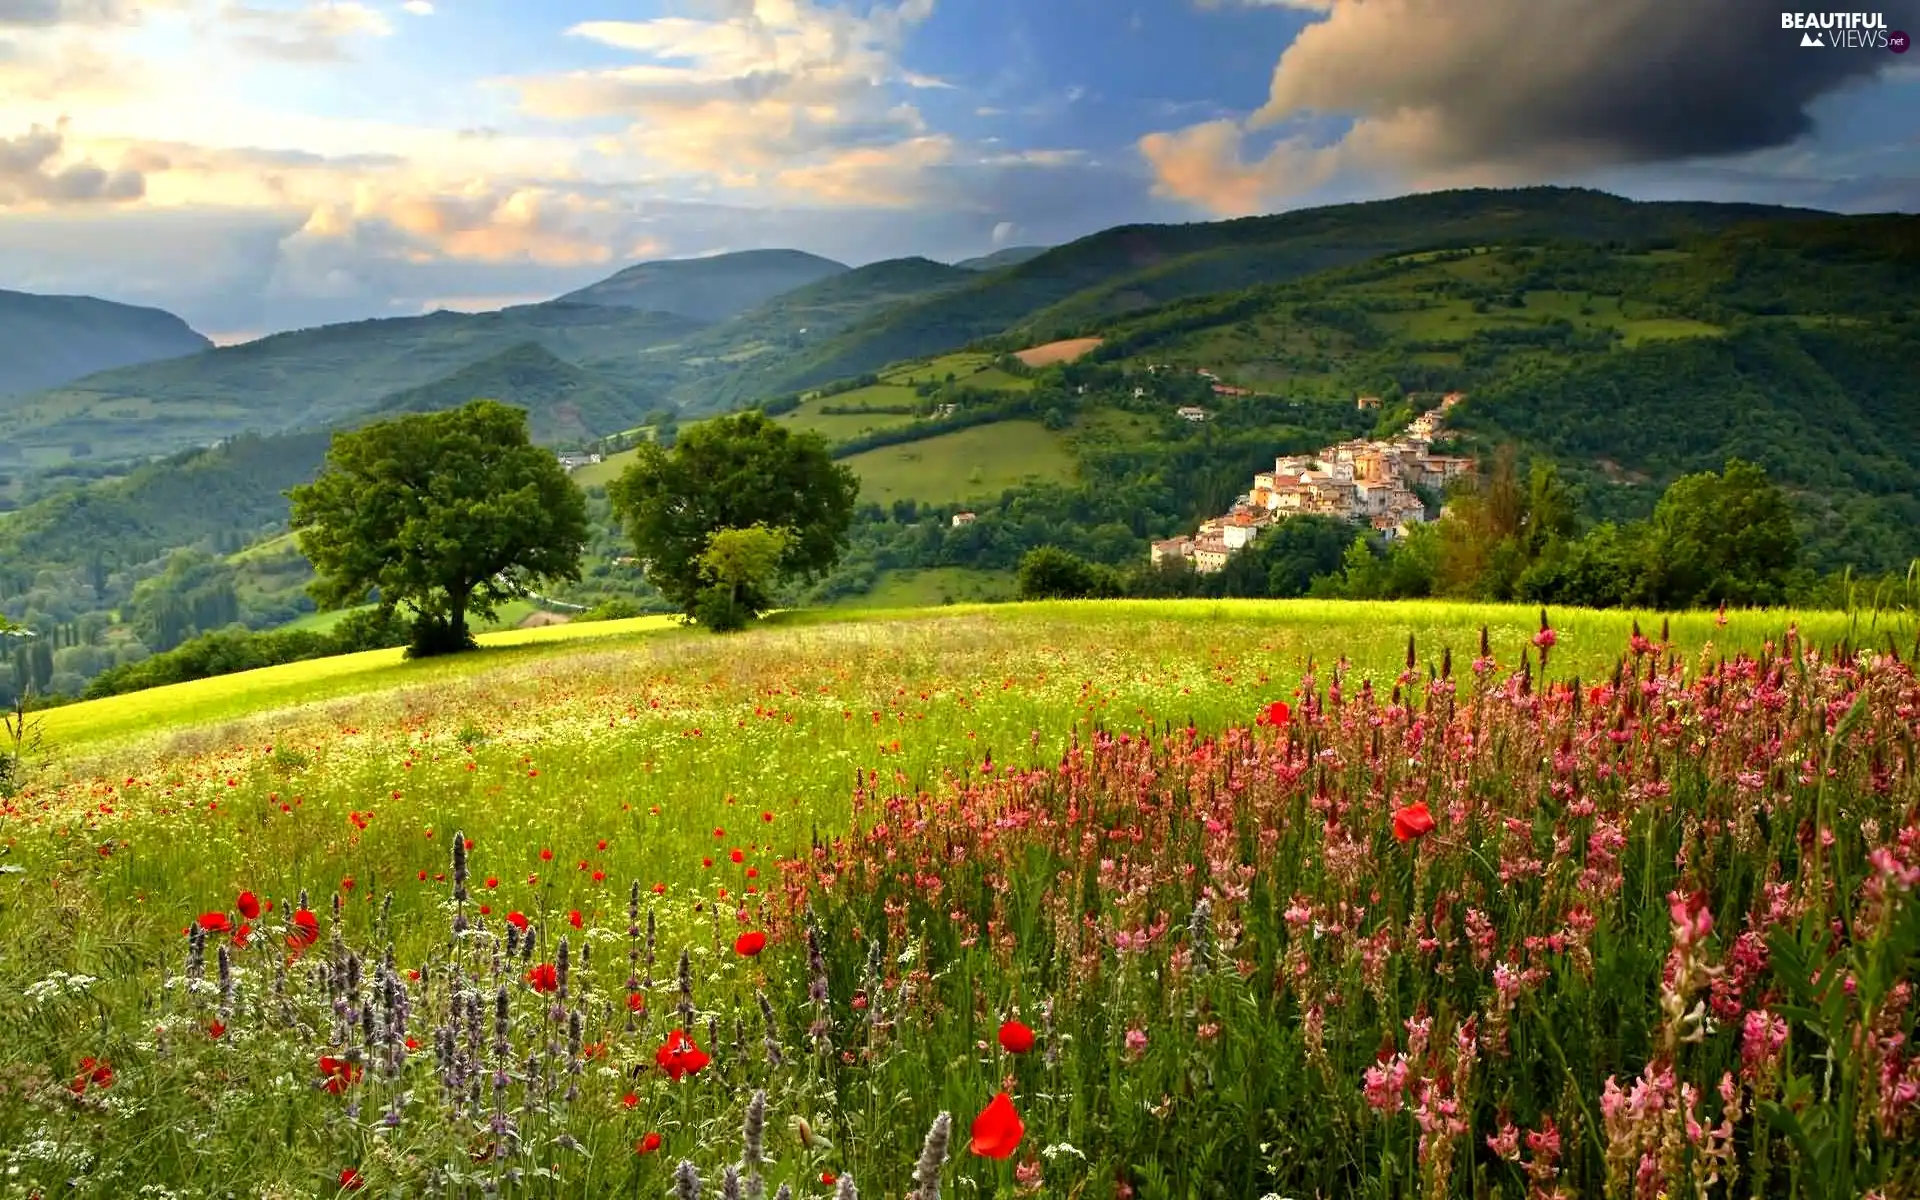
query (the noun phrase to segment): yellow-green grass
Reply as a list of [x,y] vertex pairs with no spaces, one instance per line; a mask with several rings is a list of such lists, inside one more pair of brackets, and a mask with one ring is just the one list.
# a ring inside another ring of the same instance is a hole
[[1013,573],[1005,571],[991,571],[960,567],[894,570],[881,573],[872,589],[864,595],[843,598],[835,607],[862,609],[912,609],[963,603],[999,602],[1012,599],[1016,591]]
[[932,504],[956,503],[994,497],[1009,488],[1036,481],[1066,480],[1072,477],[1076,463],[1063,435],[1032,420],[1017,420],[992,423],[905,444],[868,451],[843,460],[861,477],[863,499],[885,504],[905,497]]
[[570,475],[575,483],[582,488],[607,485],[617,478],[634,460],[637,455],[635,448],[604,456],[601,462],[576,468]]
[[[352,613],[369,610],[372,605],[326,611],[308,612],[278,628],[285,630],[300,631],[329,632]],[[528,616],[537,611],[542,611],[539,605],[527,600],[514,600],[499,606],[493,620],[476,622],[476,629],[487,631],[512,629]]]
[[1031,390],[1035,384],[1033,380],[1012,375],[997,367],[989,367],[965,378],[964,382],[966,386],[985,390],[1000,390],[1023,391]]
[[673,617],[650,616],[618,621],[575,623],[526,629],[505,629],[477,635],[483,650],[469,654],[414,662],[405,660],[401,649],[385,649],[304,661],[160,687],[52,709],[42,714],[42,734],[60,751],[84,751],[123,736],[191,725],[341,696],[464,679],[500,668],[505,662],[522,669],[534,660],[573,650],[566,642],[664,632],[678,624]]
[[853,413],[826,413],[821,410],[829,408],[895,407],[912,406],[921,401],[912,387],[882,384],[832,396],[808,398],[792,411],[781,415],[777,420],[797,430],[817,433],[831,441],[846,440],[869,432],[909,424],[918,419],[913,413],[865,412]]
[[[842,645],[855,657],[892,657],[909,645],[935,658],[974,659],[993,645],[1016,657],[1042,645],[1048,661],[1085,653],[1090,663],[1122,660],[1177,672],[1184,661],[1257,653],[1262,674],[1298,676],[1309,655],[1323,665],[1344,658],[1354,670],[1384,679],[1401,669],[1409,636],[1423,664],[1451,648],[1460,667],[1472,658],[1481,626],[1489,627],[1497,656],[1509,662],[1529,644],[1541,611],[1538,607],[1441,601],[1361,602],[1312,600],[1122,601],[962,604],[940,608],[898,609],[866,599],[859,609],[797,610],[780,614],[742,636],[717,637],[682,628],[678,618],[665,615],[480,634],[480,652],[407,663],[398,649],[337,656],[184,683],[47,710],[44,732],[60,751],[84,751],[116,738],[269,714],[320,699],[364,698],[424,684],[469,692],[466,701],[478,702],[506,683],[494,698],[508,705],[512,692],[563,675],[593,686],[612,683],[639,661],[658,661],[665,649],[688,673],[681,683],[745,697],[752,689],[727,673],[760,659],[827,654]],[[1912,616],[1796,611],[1731,611],[1722,627],[1714,614],[1551,609],[1558,640],[1551,663],[1554,674],[1594,674],[1609,667],[1636,619],[1650,636],[1669,620],[1675,645],[1688,654],[1756,648],[1794,623],[1810,642],[1850,637],[1856,645],[1878,645],[1891,636],[1904,652],[1916,632]]]
[[955,352],[921,363],[907,365],[887,372],[882,377],[884,382],[910,385],[925,382],[944,382],[950,373],[958,382],[985,369],[993,360],[993,355],[977,352]]

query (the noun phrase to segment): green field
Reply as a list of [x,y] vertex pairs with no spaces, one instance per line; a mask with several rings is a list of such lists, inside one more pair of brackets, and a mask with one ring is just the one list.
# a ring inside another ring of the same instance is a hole
[[933,505],[989,498],[1024,482],[1065,480],[1072,477],[1076,464],[1063,436],[1032,420],[1011,420],[965,429],[923,440],[867,451],[844,460],[862,479],[862,499],[886,504],[903,497]]
[[883,382],[895,384],[913,385],[926,382],[945,382],[950,374],[958,382],[964,381],[988,368],[993,360],[993,355],[977,352],[957,352],[939,356],[926,361],[893,368],[882,375]]
[[871,591],[862,595],[844,598],[836,604],[843,608],[876,610],[926,608],[953,604],[1001,602],[1011,600],[1016,592],[1013,573],[954,567],[894,570],[882,573]]
[[825,414],[823,408],[902,407],[924,403],[911,386],[881,384],[829,396],[808,398],[792,411],[781,415],[776,419],[798,431],[818,433],[830,442],[843,441],[876,430],[910,424],[917,419],[912,413],[869,412]]
[[[720,638],[660,618],[489,635],[482,651],[414,664],[382,651],[204,680],[49,711],[29,790],[1,806],[0,1022],[17,1082],[0,1094],[0,1132],[20,1195],[256,1194],[421,1195],[447,1171],[510,1196],[662,1196],[681,1160],[711,1181],[740,1158],[741,1125],[764,1125],[764,1191],[848,1176],[869,1196],[901,1195],[936,1112],[952,1114],[951,1195],[1011,1196],[1014,1170],[1046,1171],[1047,1194],[1106,1198],[1165,1177],[1191,1195],[1419,1194],[1413,1114],[1370,1111],[1359,1082],[1407,1043],[1409,1014],[1433,1014],[1437,1071],[1450,1068],[1458,1028],[1491,1030],[1462,1097],[1462,1162],[1510,1119],[1531,1131],[1597,1104],[1607,1077],[1637,1078],[1660,1034],[1669,891],[1721,905],[1707,950],[1720,962],[1760,881],[1798,887],[1794,832],[1816,803],[1843,805],[1833,868],[1861,880],[1868,843],[1899,870],[1898,814],[1917,797],[1906,767],[1822,746],[1857,670],[1875,672],[1835,738],[1906,738],[1907,666],[1826,653],[1702,686],[1681,675],[1798,629],[1810,647],[1850,633],[1857,648],[1890,631],[1834,613],[1695,613],[1672,618],[1672,645],[1608,687],[1636,613],[1555,611],[1551,670],[1539,670],[1534,607],[1293,601],[1016,604],[883,613],[797,612]],[[1674,1067],[1702,1097],[1740,1064],[1738,1021],[1709,1025]],[[1565,1194],[1599,1194],[1604,1141],[1564,1139]],[[1781,751],[1781,794],[1726,813],[1754,752]],[[1878,971],[1826,972],[1872,1003],[1915,964],[1890,938]],[[1900,1155],[1874,1126],[1859,1182]],[[488,1131],[505,1111],[526,1140],[498,1156]],[[1020,1110],[1023,1132],[986,1121],[997,1090]],[[1792,784],[1799,763],[1832,764],[1832,788]],[[1833,1087],[1855,1096],[1858,1057],[1840,1053]],[[1438,1188],[1446,1200],[1526,1194],[1516,1189]],[[1801,1036],[1827,1046],[1802,1008],[1779,1005]],[[1559,1069],[1540,1075],[1532,1044],[1552,1037]],[[1828,1059],[1795,1055],[1781,1068],[1804,1080]],[[1334,1120],[1350,1130],[1342,1155],[1320,1154]],[[1818,947],[1834,944],[1824,909],[1809,926]],[[1484,626],[1492,659],[1473,670]]]

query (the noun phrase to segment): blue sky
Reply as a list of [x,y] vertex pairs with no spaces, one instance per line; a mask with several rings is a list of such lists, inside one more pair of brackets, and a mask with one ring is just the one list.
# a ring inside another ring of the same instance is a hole
[[[1012,244],[1061,242],[1120,222],[1212,219],[1449,186],[1576,182],[1647,198],[1741,199],[1857,210],[1920,208],[1920,57],[1875,47],[1802,49],[1775,9],[1745,0],[528,0],[0,0],[0,288],[92,294],[170,308],[223,341],[321,322],[543,299],[644,259],[789,245],[856,263],[915,253],[949,260]],[[1888,28],[1920,31],[1920,0],[1897,0],[1883,14]]]

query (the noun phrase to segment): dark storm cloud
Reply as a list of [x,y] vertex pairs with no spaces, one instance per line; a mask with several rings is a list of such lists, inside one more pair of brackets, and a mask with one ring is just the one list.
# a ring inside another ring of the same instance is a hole
[[[1782,145],[1812,131],[1809,107],[1819,97],[1897,66],[1903,60],[1884,49],[1802,48],[1800,33],[1782,28],[1781,10],[1799,8],[1794,0],[1775,5],[1743,0],[1334,0],[1327,19],[1308,26],[1285,51],[1274,73],[1270,100],[1255,124],[1315,111],[1351,113],[1370,123],[1377,148],[1432,167],[1462,167],[1484,162],[1561,166],[1657,162],[1736,154]],[[1888,29],[1920,30],[1920,0],[1880,0],[1860,6],[1882,13]]]

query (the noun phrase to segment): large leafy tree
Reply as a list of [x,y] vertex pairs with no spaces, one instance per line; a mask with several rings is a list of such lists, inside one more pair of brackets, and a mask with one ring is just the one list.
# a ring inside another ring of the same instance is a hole
[[492,617],[498,604],[522,592],[536,580],[577,580],[588,530],[585,499],[552,454],[530,443],[524,410],[478,399],[457,410],[405,416],[334,435],[323,472],[314,482],[291,489],[292,525],[320,578],[309,589],[324,608],[360,603],[376,588],[385,610],[402,604],[414,613],[412,654],[446,653],[473,645],[466,619]]
[[1717,604],[1754,605],[1784,603],[1801,548],[1787,497],[1757,464],[1730,458],[1722,473],[1706,472],[1684,476],[1671,484],[1658,503],[1652,520],[1649,570],[1655,602],[1667,607],[1710,607]]
[[647,577],[664,596],[690,615],[698,615],[703,590],[720,585],[702,560],[716,534],[760,525],[788,533],[778,556],[777,578],[814,577],[832,567],[844,548],[860,484],[851,470],[834,462],[823,439],[812,433],[797,434],[754,410],[685,428],[670,451],[651,443],[641,446],[635,462],[609,488],[609,497],[646,568]]

